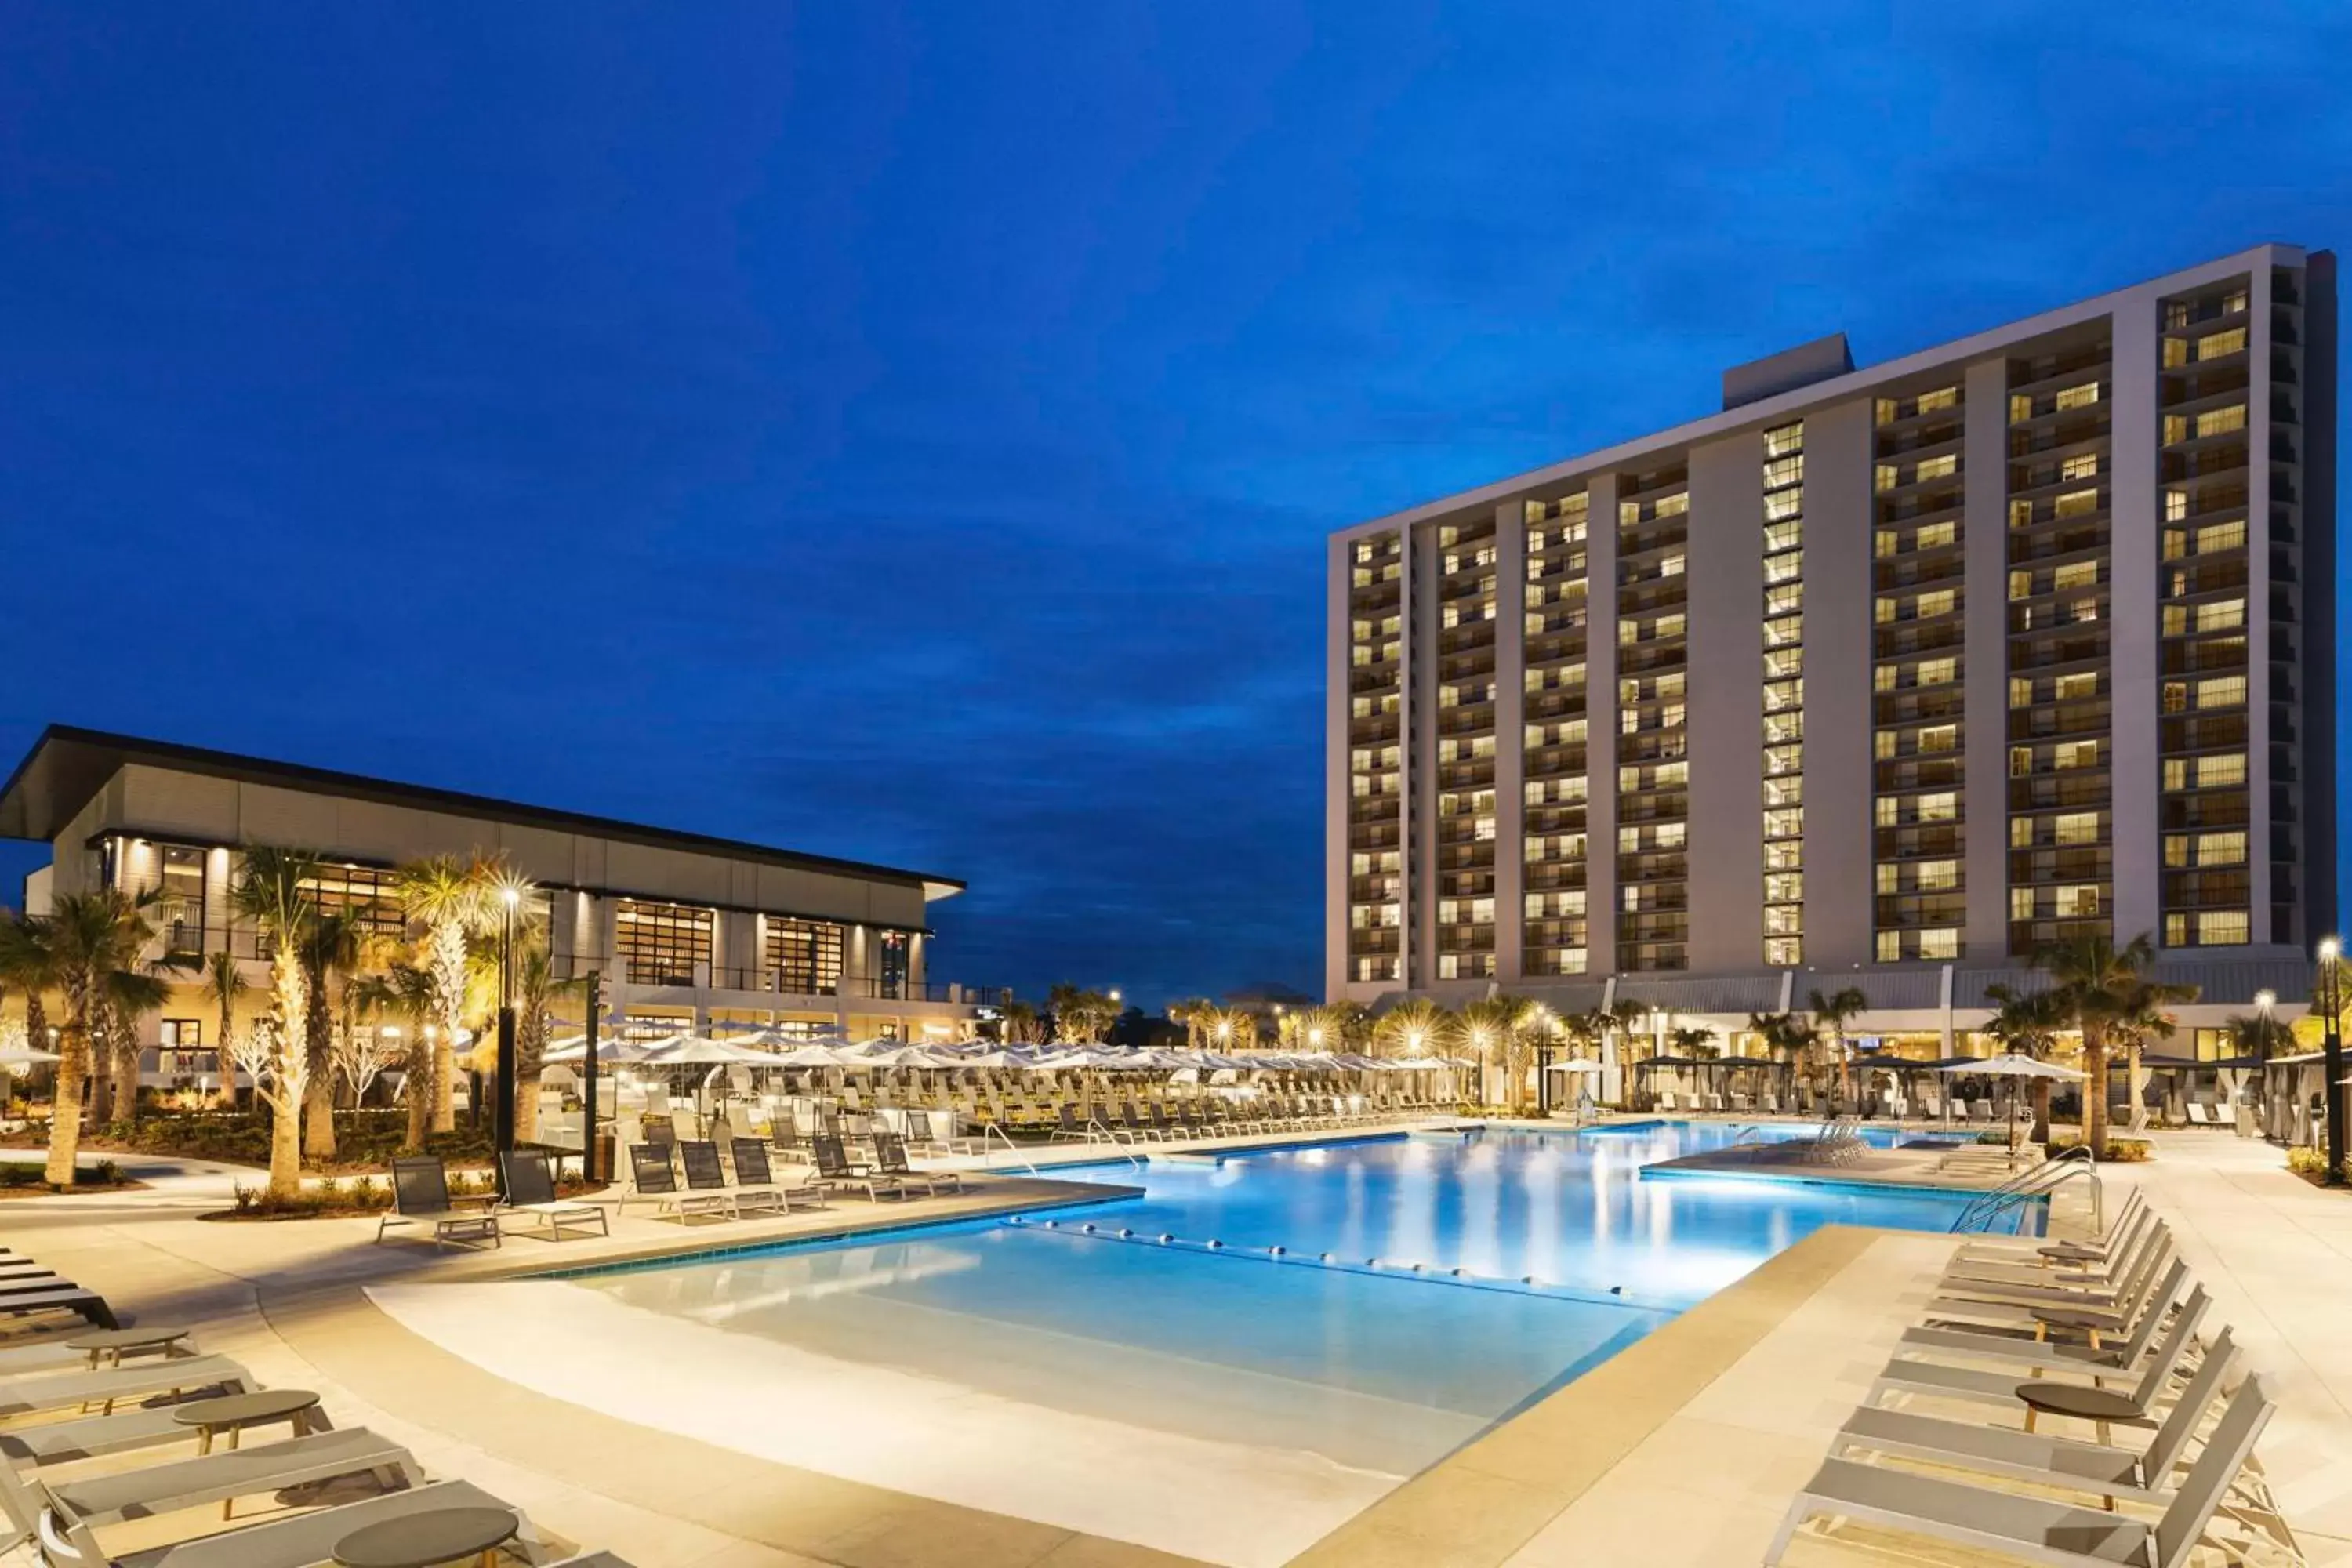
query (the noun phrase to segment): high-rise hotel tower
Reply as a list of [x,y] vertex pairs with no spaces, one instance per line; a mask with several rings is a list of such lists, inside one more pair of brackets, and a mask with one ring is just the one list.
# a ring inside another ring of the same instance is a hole
[[1889,1013],[1950,1013],[2054,938],[2147,932],[2218,1002],[2248,1000],[2334,921],[2334,521],[2336,318],[2334,256],[2270,244],[1862,371],[1837,335],[1727,372],[1719,414],[1343,531],[1329,542],[1327,821],[1328,990],[1335,998],[1509,991],[1577,1000],[1606,978],[1660,1006],[1730,1014],[1857,982]]

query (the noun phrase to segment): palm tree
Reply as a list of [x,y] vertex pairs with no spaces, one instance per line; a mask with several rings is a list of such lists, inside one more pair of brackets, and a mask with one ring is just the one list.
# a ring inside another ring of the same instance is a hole
[[1474,1000],[1461,1008],[1454,1023],[1454,1038],[1479,1055],[1482,1068],[1481,1095],[1484,1091],[1483,1067],[1492,1054],[1500,1053],[1506,1076],[1506,1105],[1515,1110],[1524,1105],[1527,1070],[1533,1051],[1529,1027],[1534,1016],[1534,1004],[1523,998],[1498,994]]
[[1675,1049],[1696,1058],[1713,1058],[1720,1055],[1720,1047],[1716,1044],[1717,1030],[1708,1026],[1676,1026],[1668,1032],[1668,1041]]
[[272,1128],[268,1190],[273,1196],[290,1197],[299,1189],[300,1119],[312,1058],[308,1037],[312,986],[303,953],[319,912],[310,889],[320,868],[317,856],[299,850],[258,846],[247,850],[230,892],[236,913],[255,922],[270,951],[272,1021],[266,1055],[255,1058],[264,1070],[255,1073],[257,1097],[269,1108]]
[[215,1037],[215,1055],[221,1069],[220,1100],[224,1105],[235,1100],[235,1075],[228,1054],[236,1003],[249,988],[237,960],[230,951],[223,950],[210,954],[204,963],[203,989],[206,997],[217,1005],[217,1030]]
[[154,895],[138,898],[110,889],[54,897],[50,913],[36,921],[65,1004],[46,1179],[51,1186],[66,1190],[73,1185],[85,1085],[89,1073],[93,1043],[112,1006],[119,1002],[138,1005],[148,997],[138,981],[161,991],[160,984],[137,970],[142,952],[156,933],[146,914]]
[[24,1019],[27,1044],[31,1048],[47,1050],[50,1046],[47,996],[57,984],[57,966],[45,925],[39,920],[12,912],[0,919],[0,980],[18,987],[25,994]]
[[1310,1050],[1342,1051],[1354,1049],[1365,1043],[1370,1032],[1370,1018],[1362,1005],[1349,1000],[1306,1008],[1297,1015],[1298,1038]]
[[1038,1032],[1038,1010],[1032,1005],[1015,998],[1008,998],[998,1006],[1001,1031],[1004,1044],[1033,1043]]
[[1850,1053],[1845,1030],[1847,1025],[1867,1008],[1867,998],[1858,988],[1848,986],[1826,994],[1817,989],[1808,992],[1807,1006],[1818,1025],[1828,1030],[1835,1050],[1839,1080],[1839,1097],[1842,1103],[1852,1098],[1853,1090]]
[[2105,1152],[2108,1128],[2108,1054],[2111,1042],[2120,1035],[2132,1051],[2135,1096],[2139,1032],[2147,1016],[2192,989],[2153,983],[2146,977],[2156,958],[2150,935],[2142,932],[2119,949],[2108,935],[2090,934],[2049,946],[2036,955],[2035,963],[2052,977],[2061,1012],[2081,1033],[2086,1078],[2084,1097],[2084,1141],[2095,1159]]
[[[333,1160],[337,1151],[333,1112],[333,1049],[339,1001],[347,999],[352,973],[361,966],[369,929],[365,917],[355,908],[316,911],[305,933],[299,951],[309,990],[305,1021],[308,1055],[308,1071],[303,1152],[310,1160]],[[341,998],[331,994],[336,981],[341,981]]]
[[1169,1004],[1165,1013],[1171,1022],[1182,1026],[1186,1032],[1186,1044],[1189,1048],[1201,1048],[1202,1045],[1202,1022],[1216,1010],[1214,1002],[1203,997],[1190,997]]
[[[2021,993],[2004,984],[1987,985],[1984,997],[1996,1010],[1981,1031],[2001,1044],[2004,1050],[2037,1060],[2048,1060],[2054,1052],[2059,1031],[2066,1020],[2066,1000],[2054,991]],[[2052,1080],[2036,1078],[2032,1090],[2034,1120],[2031,1136],[2037,1144],[2048,1142]]]
[[1749,1015],[1748,1030],[1758,1035],[1775,1061],[1793,1072],[1797,1066],[1819,1048],[1820,1028],[1802,1015],[1790,1012]]
[[2128,1131],[2144,1131],[2147,1119],[2143,1062],[2144,1050],[2150,1041],[2173,1036],[2175,1021],[2166,1009],[2173,1005],[2193,1002],[2201,992],[2199,986],[2142,981],[2125,989],[2121,1008],[2109,1031],[2111,1038],[2121,1041],[2126,1048],[2126,1078],[2129,1104]]
[[517,1014],[515,1053],[516,1093],[513,1132],[517,1142],[530,1143],[539,1142],[539,1097],[549,1031],[550,1007],[559,999],[585,994],[585,977],[564,979],[557,977],[551,952],[544,935],[535,931],[518,936],[514,980]]
[[394,885],[404,916],[420,931],[421,967],[432,979],[436,1033],[432,1043],[430,1068],[423,1075],[410,1074],[406,1092],[428,1096],[431,1131],[446,1132],[455,1129],[452,1052],[464,1026],[472,966],[467,940],[493,930],[493,904],[502,866],[478,857],[468,863],[445,854],[405,865],[394,871]]
[[1450,1016],[1436,1002],[1425,997],[1412,997],[1402,1002],[1374,1022],[1370,1039],[1377,1054],[1387,1056],[1416,1056],[1428,1054],[1449,1029]]
[[433,1044],[426,1038],[425,1024],[435,1016],[435,989],[431,976],[415,965],[394,962],[377,973],[361,975],[354,984],[355,1000],[362,1012],[378,1015],[389,1014],[404,1019],[403,1043],[398,1063],[404,1077],[404,1099],[408,1111],[404,1147],[409,1153],[424,1149],[430,1110],[430,1096],[423,1090],[433,1067]]
[[2266,1060],[2292,1042],[2292,1030],[2266,1009],[2252,1015],[2233,1015],[2225,1019],[2224,1026],[2235,1055]]

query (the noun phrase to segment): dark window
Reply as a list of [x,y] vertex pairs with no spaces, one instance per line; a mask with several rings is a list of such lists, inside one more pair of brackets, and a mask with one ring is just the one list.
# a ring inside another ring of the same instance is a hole
[[403,936],[406,927],[392,871],[353,865],[323,866],[317,876],[304,883],[322,914],[348,910],[358,911],[370,933],[389,937]]
[[623,900],[616,906],[615,957],[624,964],[630,984],[689,985],[696,984],[697,966],[711,963],[715,921],[711,910]]
[[776,977],[780,991],[798,994],[829,994],[835,993],[844,966],[845,930],[837,924],[767,917],[763,966]]

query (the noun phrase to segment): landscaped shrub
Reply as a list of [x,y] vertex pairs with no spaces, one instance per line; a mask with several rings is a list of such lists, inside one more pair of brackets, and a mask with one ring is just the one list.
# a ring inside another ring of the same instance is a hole
[[[2288,1149],[2286,1159],[2287,1168],[2291,1173],[2315,1178],[2324,1177],[2326,1171],[2326,1160],[2325,1151],[2314,1147],[2300,1146]],[[2347,1173],[2352,1173],[2352,1163],[2347,1163]]]

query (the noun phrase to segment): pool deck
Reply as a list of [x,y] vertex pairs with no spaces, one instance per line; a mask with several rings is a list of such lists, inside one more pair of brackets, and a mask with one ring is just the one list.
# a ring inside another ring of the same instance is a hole
[[[612,1549],[640,1568],[775,1568],[789,1565],[1121,1568],[1188,1560],[1097,1536],[835,1479],[641,1426],[505,1382],[409,1331],[365,1300],[370,1283],[460,1280],[844,1230],[1067,1200],[1073,1186],[1022,1173],[966,1195],[878,1207],[855,1198],[816,1215],[692,1228],[632,1216],[609,1243],[513,1241],[498,1254],[438,1253],[417,1242],[369,1246],[372,1219],[270,1225],[203,1223],[160,1201],[26,1200],[0,1215],[10,1245],[99,1289],[137,1317],[196,1322],[206,1349],[239,1357],[267,1384],[317,1388],[337,1426],[365,1425],[410,1447],[431,1474],[471,1479],[525,1510],[552,1537]],[[1536,1568],[1611,1561],[1658,1565],[1753,1563],[1953,1245],[1941,1236],[1834,1227],[1817,1234],[1614,1359],[1397,1489],[1297,1559],[1299,1563]],[[2311,1564],[2352,1565],[2352,1337],[2342,1333],[2342,1302],[2352,1298],[2352,1195],[2322,1192],[2283,1172],[2278,1150],[2219,1132],[2158,1133],[2156,1163],[2109,1168],[2110,1202],[2126,1184],[2145,1184],[2256,1367],[2277,1378],[2283,1406],[2260,1453]],[[1791,1565],[1872,1561],[1844,1544],[1801,1538]],[[158,1527],[140,1522],[106,1533],[109,1544],[130,1550]],[[592,1401],[595,1368],[582,1368],[583,1396]]]

